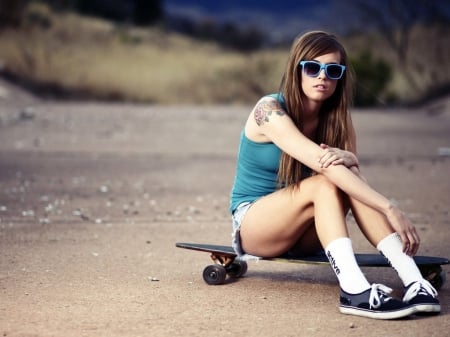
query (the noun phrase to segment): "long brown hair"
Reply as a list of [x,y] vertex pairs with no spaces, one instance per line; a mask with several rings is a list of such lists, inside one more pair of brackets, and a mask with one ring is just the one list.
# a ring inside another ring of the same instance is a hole
[[[344,48],[335,36],[321,31],[312,31],[301,36],[295,40],[292,46],[280,87],[280,91],[284,97],[287,113],[299,129],[302,130],[302,118],[304,94],[301,87],[302,68],[297,65],[303,60],[312,60],[317,57],[328,53],[339,52],[341,57],[341,64],[346,66],[346,71],[343,76],[338,82],[335,91],[332,96],[322,103],[315,140],[318,144],[323,143],[333,147],[349,150],[351,146],[351,140],[353,129],[351,118],[348,109],[352,99],[353,81],[352,71]],[[300,182],[302,175],[302,164],[284,152],[280,161],[278,177],[280,185],[288,186]]]

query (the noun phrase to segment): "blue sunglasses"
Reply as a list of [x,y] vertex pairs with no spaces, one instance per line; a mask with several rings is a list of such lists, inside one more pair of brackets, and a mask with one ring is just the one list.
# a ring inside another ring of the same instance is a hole
[[343,75],[346,68],[344,65],[336,64],[332,63],[328,64],[323,64],[316,61],[300,61],[299,64],[302,67],[305,74],[310,77],[318,77],[323,68],[327,77],[332,80],[336,80],[341,79]]

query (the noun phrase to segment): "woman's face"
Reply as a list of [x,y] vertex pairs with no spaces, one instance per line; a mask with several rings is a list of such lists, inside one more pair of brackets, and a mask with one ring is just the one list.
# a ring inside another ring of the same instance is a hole
[[[325,73],[325,69],[322,69],[317,77],[311,77],[305,74],[303,70],[301,72],[301,84],[303,92],[307,99],[317,102],[322,102],[332,96],[336,88],[338,80],[334,80],[327,78]],[[322,64],[328,64],[332,63],[336,64],[340,64],[341,57],[339,52],[332,52],[334,53],[325,54],[308,61],[314,61],[318,62]]]

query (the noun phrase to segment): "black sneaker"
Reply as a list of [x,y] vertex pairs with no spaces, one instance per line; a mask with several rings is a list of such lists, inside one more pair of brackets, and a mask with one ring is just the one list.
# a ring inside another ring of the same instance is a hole
[[429,313],[432,314],[436,314],[440,312],[441,308],[440,304],[437,298],[437,292],[433,286],[426,280],[421,281],[413,282],[405,288],[405,293],[403,298],[403,302],[413,307],[416,313],[420,313],[425,314]]
[[408,316],[416,312],[414,308],[408,304],[388,296],[393,290],[381,284],[373,284],[371,288],[359,294],[349,294],[341,289],[340,302],[339,309],[341,313],[366,317],[377,319],[396,319]]

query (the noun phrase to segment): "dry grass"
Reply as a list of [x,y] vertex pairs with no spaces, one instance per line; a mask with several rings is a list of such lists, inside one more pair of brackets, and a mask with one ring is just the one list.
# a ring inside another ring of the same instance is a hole
[[253,99],[265,92],[276,90],[283,65],[280,61],[286,52],[264,52],[253,55],[245,55],[224,50],[214,44],[195,41],[176,34],[171,34],[156,28],[148,30],[115,26],[107,22],[90,18],[83,18],[73,14],[53,15],[46,7],[36,6],[31,9],[34,16],[51,20],[51,28],[44,28],[31,24],[19,31],[4,31],[0,36],[0,58],[8,71],[16,75],[39,83],[56,84],[65,89],[105,98],[117,98],[135,101],[166,103],[203,103],[241,101]]
[[[278,50],[262,51],[251,54],[242,54],[225,50],[214,44],[196,41],[155,28],[143,29],[116,26],[106,21],[83,17],[73,14],[54,14],[46,7],[34,4],[28,10],[28,23],[19,31],[4,31],[0,33],[0,60],[7,72],[35,83],[46,84],[92,97],[124,99],[131,101],[166,103],[213,103],[252,102],[263,94],[277,90],[289,50]],[[424,92],[437,83],[447,83],[450,77],[448,50],[449,35],[421,29],[414,32],[411,54],[412,75],[420,85],[414,92],[406,79],[396,72],[389,90],[397,96],[407,99]],[[351,54],[370,47],[381,57],[392,60],[393,56],[377,36],[362,39],[354,38],[346,42]],[[428,36],[435,36],[431,48]]]

